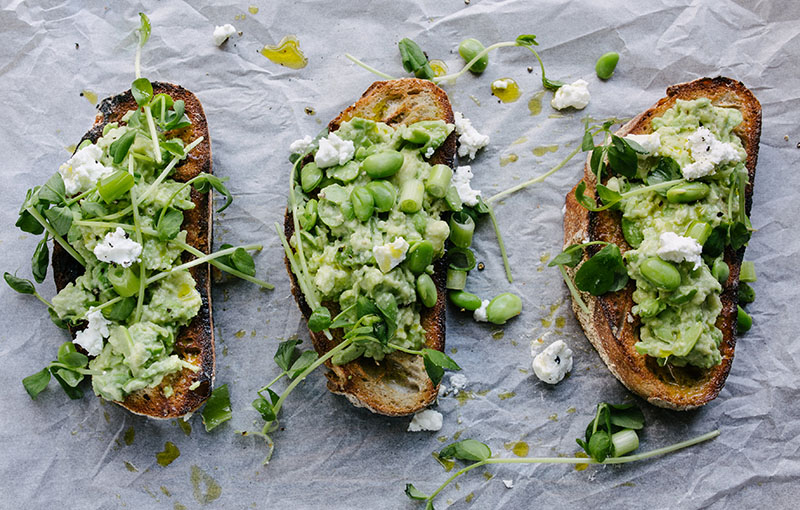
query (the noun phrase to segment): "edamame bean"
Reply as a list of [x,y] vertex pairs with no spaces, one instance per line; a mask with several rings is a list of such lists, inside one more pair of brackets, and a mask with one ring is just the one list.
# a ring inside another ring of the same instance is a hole
[[298,219],[302,229],[309,232],[316,224],[318,217],[318,201],[315,199],[310,199],[305,205],[303,214],[299,215]]
[[633,221],[623,217],[621,221],[621,225],[624,237],[627,243],[634,249],[639,247],[643,240],[643,234]]
[[471,244],[475,227],[475,224],[471,216],[463,212],[456,213],[452,214],[449,223],[450,233],[449,240],[456,246],[462,248],[468,248]]
[[638,304],[638,315],[643,318],[647,318],[656,316],[660,313],[665,309],[665,304],[661,302],[655,298],[648,298]]
[[603,80],[608,80],[613,74],[619,59],[619,54],[616,52],[608,52],[601,56],[596,63],[596,73],[599,78]]
[[660,289],[668,291],[674,291],[681,285],[681,276],[679,270],[672,264],[657,257],[650,257],[641,263],[639,269],[643,277],[654,286]]
[[396,198],[396,188],[390,182],[382,180],[378,180],[367,183],[366,187],[372,195],[375,209],[379,212],[386,212],[391,210],[394,205]]
[[424,306],[430,308],[436,305],[438,297],[436,287],[431,277],[426,273],[422,273],[417,277],[416,286],[417,293]]
[[336,366],[345,364],[355,360],[361,356],[365,351],[366,346],[358,344],[351,344],[351,345],[333,355],[331,359],[331,363]]
[[738,295],[740,303],[748,304],[754,302],[756,295],[755,290],[751,286],[744,282],[740,282],[739,286]]
[[737,332],[741,334],[746,332],[750,330],[752,326],[752,319],[750,315],[745,312],[743,308],[737,305]]
[[446,283],[446,288],[450,290],[463,290],[466,284],[467,272],[465,271],[450,269],[449,268],[447,272]]
[[414,213],[418,211],[422,208],[422,204],[424,192],[424,186],[421,181],[414,179],[410,179],[403,183],[400,191],[399,200],[399,209],[406,213]]
[[392,150],[386,150],[366,157],[361,164],[364,170],[370,178],[377,179],[391,177],[402,167],[404,160],[402,153]]
[[362,186],[355,186],[351,192],[350,198],[355,216],[359,221],[364,222],[368,220],[373,215],[374,209],[374,203],[373,196],[367,188]]
[[140,286],[140,278],[137,276],[138,268],[135,272],[133,266],[125,268],[118,266],[111,266],[107,273],[107,279],[112,285],[117,294],[123,297],[128,297],[137,293]]
[[342,213],[345,220],[350,220],[354,218],[355,214],[352,202],[350,200],[346,200],[340,205],[340,209]]
[[712,275],[718,280],[720,284],[724,284],[727,282],[730,272],[729,265],[721,258],[717,258],[714,262],[712,266]]
[[[467,64],[481,52],[485,49],[481,42],[474,38],[469,38],[462,41],[459,45],[458,51]],[[488,65],[488,53],[474,63],[469,69],[472,72],[478,74],[482,73]]]
[[688,302],[698,293],[696,288],[685,288],[679,289],[667,298],[670,303],[677,305],[683,304]]
[[428,177],[425,182],[426,191],[433,197],[438,198],[445,197],[453,175],[452,169],[448,165],[437,164],[432,167]]
[[685,236],[693,238],[700,244],[703,245],[712,233],[713,229],[710,224],[700,221],[693,221],[689,226],[686,231]]
[[413,274],[418,275],[425,272],[426,268],[432,263],[434,255],[434,247],[432,241],[424,240],[413,244],[408,251],[405,263],[406,266]]
[[301,169],[301,186],[304,192],[308,193],[316,189],[323,179],[323,172],[314,162],[310,162]]
[[687,183],[677,185],[669,189],[666,194],[667,200],[672,203],[688,203],[696,201],[706,197],[710,191],[710,187],[704,183],[698,182],[689,182]]
[[452,303],[459,308],[464,310],[473,311],[480,308],[482,301],[477,295],[461,290],[454,290],[449,292],[449,297]]
[[419,127],[408,127],[402,130],[401,136],[405,140],[416,145],[422,145],[427,144],[431,137],[430,133],[426,130]]
[[511,293],[503,293],[491,300],[486,310],[488,321],[495,324],[503,324],[508,320],[521,313],[522,307],[522,302],[520,297]]

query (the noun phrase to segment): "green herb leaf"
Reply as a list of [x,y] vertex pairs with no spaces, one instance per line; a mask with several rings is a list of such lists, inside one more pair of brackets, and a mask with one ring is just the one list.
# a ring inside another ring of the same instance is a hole
[[612,206],[618,203],[622,198],[620,194],[604,185],[600,184],[596,185],[597,194],[605,206]]
[[37,283],[42,283],[46,277],[49,260],[49,248],[47,243],[48,239],[47,234],[38,244],[32,257],[32,272],[34,279]]
[[487,445],[478,441],[471,439],[466,439],[449,445],[440,451],[439,457],[445,459],[454,458],[467,461],[482,461],[491,457],[491,450]]
[[543,87],[548,90],[556,91],[560,88],[565,85],[565,82],[560,81],[556,80],[550,80],[544,76],[542,77]]
[[232,415],[229,392],[227,383],[213,390],[202,411],[202,420],[207,432],[212,430],[221,424],[231,419]]
[[406,496],[412,499],[416,499],[421,500],[428,499],[428,495],[423,493],[423,492],[416,488],[413,484],[407,483],[406,486]]
[[84,368],[88,363],[88,357],[82,353],[78,352],[73,342],[67,341],[60,346],[58,350],[57,358],[59,362],[72,368]]
[[165,150],[171,154],[175,156],[181,157],[185,156],[185,152],[184,147],[181,143],[176,140],[168,140],[160,143],[161,148]]
[[426,348],[422,349],[423,356],[429,359],[438,366],[450,370],[460,371],[461,367],[452,359],[442,352],[435,349]]
[[627,145],[638,154],[642,154],[645,155],[650,153],[645,149],[637,142],[631,139],[626,138],[622,138],[625,144]]
[[62,236],[66,235],[69,231],[73,220],[73,213],[68,207],[62,206],[56,206],[44,211],[44,215],[57,233]]
[[132,82],[131,89],[132,94],[137,104],[142,107],[147,105],[153,97],[153,88],[151,82],[146,78],[138,78]]
[[604,163],[605,154],[606,148],[602,146],[596,146],[592,151],[590,161],[590,166],[592,171],[595,175],[599,182],[602,176]]
[[521,46],[529,46],[538,45],[538,42],[536,40],[536,36],[532,34],[525,34],[519,36],[515,39],[516,43]]
[[223,183],[229,178],[221,179],[210,174],[202,173],[198,177],[198,179],[193,182],[193,187],[198,191],[202,193],[207,193],[212,188],[225,196],[226,202],[224,206],[216,211],[219,213],[223,211],[233,202],[233,196]]
[[77,386],[72,386],[59,375],[59,370],[54,367],[50,367],[50,371],[52,375],[56,380],[70,399],[75,400],[82,399],[84,394],[83,390]]
[[599,430],[593,434],[589,440],[587,446],[587,452],[595,461],[602,462],[610,455],[612,448],[611,436],[606,430]]
[[60,318],[56,312],[53,308],[48,308],[48,312],[52,322],[58,327],[62,329],[69,329],[66,321]]
[[628,283],[628,275],[622,259],[621,253],[617,245],[612,243],[607,245],[599,251],[582,265],[575,274],[575,284],[577,288],[596,296],[619,290]]
[[730,226],[729,235],[729,241],[732,248],[737,251],[742,247],[747,244],[751,237],[751,233],[747,226],[742,221],[737,221]]
[[32,282],[29,280],[17,277],[7,272],[4,273],[4,278],[7,284],[14,290],[19,293],[24,294],[29,294],[31,295],[35,293],[35,288]]
[[174,239],[180,231],[184,218],[183,212],[170,207],[158,223],[157,228],[159,239],[163,241]]
[[69,369],[63,368],[59,368],[56,372],[57,378],[65,384],[72,388],[76,388],[84,378],[84,375],[78,372]]
[[47,367],[42,370],[34,374],[24,378],[22,381],[24,387],[26,391],[32,399],[36,399],[39,393],[46,389],[51,378],[51,373]]
[[27,210],[23,210],[20,214],[15,224],[15,226],[19,228],[23,231],[35,235],[39,235],[44,232],[44,228],[39,221],[30,214]]
[[149,39],[151,32],[151,25],[149,19],[145,14],[140,12],[140,28],[136,30],[139,34],[139,45],[140,47],[144,46]]
[[331,315],[329,309],[323,306],[320,306],[313,311],[308,321],[308,326],[311,331],[318,332],[327,329],[331,323]]
[[441,381],[444,374],[444,369],[440,366],[435,363],[427,356],[423,356],[423,360],[425,369],[428,376],[432,382],[433,386],[437,386]]
[[635,151],[628,145],[624,139],[612,134],[612,142],[608,147],[607,154],[610,167],[617,173],[626,177],[631,178],[635,176],[638,166],[638,158]]
[[594,199],[585,194],[586,187],[587,187],[586,183],[582,180],[575,188],[574,196],[580,205],[590,211],[596,211],[603,209],[598,207]]
[[290,379],[294,379],[300,375],[318,359],[318,355],[316,351],[312,350],[303,351],[300,356],[292,365],[288,371],[288,375]]
[[262,397],[259,397],[252,402],[253,408],[257,410],[263,419],[268,422],[274,421],[276,419],[276,415],[272,406],[272,404]]
[[243,248],[239,247],[231,255],[230,260],[235,269],[249,276],[255,276],[256,273],[255,266],[252,256]]
[[122,299],[111,306],[102,309],[102,313],[106,319],[118,322],[126,321],[136,307],[137,301],[136,296],[131,296]]
[[398,44],[404,69],[408,72],[413,72],[417,78],[431,80],[435,76],[426,56],[418,44],[407,38],[403,38]]
[[[662,157],[654,169],[649,172],[645,179],[646,184],[649,186],[658,184],[669,181],[680,179],[682,178],[680,167],[672,158],[666,157]],[[657,193],[663,196],[666,196],[667,189],[657,190]]]
[[48,202],[56,204],[65,201],[65,187],[62,176],[56,171],[48,180],[43,187],[40,188],[38,192],[39,199],[48,201]]
[[584,133],[581,146],[581,150],[585,152],[586,151],[591,151],[595,148],[594,141],[592,134],[588,128],[587,124],[587,128]]
[[273,359],[278,366],[284,371],[288,371],[292,364],[300,355],[299,351],[295,347],[303,341],[296,339],[292,339],[280,343]]
[[548,263],[548,267],[553,267],[561,265],[569,267],[574,267],[579,264],[582,258],[582,252],[583,244],[572,244],[554,258]]
[[639,430],[643,428],[645,423],[644,415],[639,408],[632,404],[608,404],[611,409],[610,414],[610,420],[611,424],[621,428]]
[[114,164],[120,164],[123,162],[135,140],[136,134],[136,130],[130,129],[109,146],[109,154],[113,159]]
[[107,215],[108,211],[104,205],[99,202],[85,200],[80,201],[80,207],[83,214],[84,219],[95,217],[101,217]]

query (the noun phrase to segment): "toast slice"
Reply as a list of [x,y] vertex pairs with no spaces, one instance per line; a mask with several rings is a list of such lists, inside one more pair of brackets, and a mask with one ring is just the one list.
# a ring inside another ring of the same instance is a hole
[[[179,357],[201,368],[197,373],[187,368],[165,377],[159,386],[140,390],[129,395],[119,404],[133,413],[159,419],[177,418],[197,410],[210,396],[213,385],[215,361],[215,349],[212,317],[209,268],[206,263],[189,269],[202,299],[202,306],[189,325],[180,329],[173,348]],[[211,148],[207,122],[201,103],[195,95],[182,87],[168,83],[152,82],[154,94],[167,93],[175,100],[184,99],[186,114],[192,122],[191,126],[172,132],[170,138],[181,138],[186,144],[203,135],[203,141],[189,153],[188,157],[177,165],[171,177],[177,181],[185,182],[202,172],[212,173]],[[204,253],[211,253],[212,193],[202,194],[192,188],[190,197],[195,205],[194,209],[184,211],[183,229],[187,231],[186,242]],[[94,124],[81,140],[90,140],[94,143],[101,136],[105,125],[112,122],[120,122],[125,113],[138,107],[129,89],[121,94],[104,99],[99,105]],[[52,261],[55,284],[58,292],[83,273],[83,268],[57,242],[54,246]],[[173,387],[173,394],[167,399],[161,389],[167,385]],[[184,263],[192,259],[191,255],[183,253]],[[188,388],[195,383],[200,384],[193,391]],[[79,328],[71,331],[74,336]]]
[[[728,245],[723,256],[730,268],[730,276],[723,286],[721,297],[723,307],[715,325],[724,333],[720,348],[722,363],[708,370],[694,367],[659,366],[654,358],[640,354],[633,348],[638,339],[639,318],[629,313],[634,305],[632,295],[636,284],[632,279],[623,290],[596,297],[584,292],[580,294],[590,311],[585,314],[573,300],[573,309],[586,335],[610,370],[626,387],[656,406],[678,410],[689,410],[702,406],[715,398],[723,387],[733,360],[736,336],[739,272],[745,248],[735,251]],[[654,105],[625,124],[616,134],[620,136],[652,132],[651,121],[673,106],[678,99],[689,100],[707,96],[715,106],[738,108],[743,115],[743,121],[735,130],[747,153],[746,166],[749,176],[746,188],[746,210],[749,216],[752,203],[752,194],[761,128],[761,105],[752,93],[740,82],[722,77],[701,79],[668,87],[666,96]],[[624,239],[620,224],[621,214],[616,211],[591,212],[580,206],[574,196],[574,189],[567,195],[564,222],[564,247],[571,244],[599,240],[616,243],[623,253],[630,248]],[[587,160],[584,175],[588,196],[594,196],[596,181]],[[568,269],[572,278],[577,269]]]
[[[431,404],[437,396],[438,386],[433,385],[427,374],[421,357],[395,351],[379,362],[364,357],[338,367],[326,362],[329,391],[343,395],[357,407],[365,407],[375,413],[391,416],[402,416],[412,414]],[[431,82],[413,78],[374,82],[356,103],[345,110],[328,125],[332,133],[344,122],[356,116],[393,125],[409,124],[426,120],[443,120],[448,123],[455,122],[447,94]],[[436,261],[433,279],[437,289],[438,299],[434,308],[424,308],[420,311],[421,323],[426,332],[426,347],[443,351],[445,343],[445,319],[446,297],[445,288],[446,264],[443,257]],[[428,160],[432,164],[445,164],[453,168],[456,149],[456,137],[454,131]],[[323,333],[310,332],[314,347],[321,356],[341,341],[341,330],[333,330],[333,340],[328,340]],[[287,259],[286,266],[292,282],[292,292],[306,320],[312,312],[305,300]],[[288,240],[294,232],[291,212],[287,209],[283,229]],[[334,315],[339,312],[337,303],[323,303]]]

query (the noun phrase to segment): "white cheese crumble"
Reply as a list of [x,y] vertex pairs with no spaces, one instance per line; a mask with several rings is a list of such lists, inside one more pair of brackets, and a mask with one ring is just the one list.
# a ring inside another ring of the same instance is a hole
[[624,137],[626,140],[630,140],[637,143],[649,154],[655,154],[660,149],[661,143],[659,132],[655,132],[650,134],[630,134]]
[[480,190],[476,190],[472,189],[470,183],[473,176],[470,166],[458,166],[454,174],[451,182],[455,187],[461,200],[465,205],[474,206],[478,204],[478,198],[481,194]]
[[512,80],[510,79],[498,79],[493,82],[492,81],[491,87],[495,89],[503,90],[507,89],[512,82]]
[[373,247],[373,255],[379,268],[383,273],[387,273],[402,262],[405,258],[410,244],[402,237],[397,237],[393,242],[378,246]]
[[230,24],[226,24],[221,26],[216,26],[212,35],[214,43],[218,46],[220,46],[231,36],[237,32],[234,26]]
[[91,308],[87,314],[88,326],[83,330],[78,332],[72,342],[82,347],[91,356],[97,356],[102,351],[104,339],[109,336],[109,327],[112,323],[105,318],[99,309]]
[[468,157],[470,160],[475,158],[477,151],[487,146],[490,140],[489,136],[479,133],[472,125],[470,120],[463,116],[462,112],[454,112],[455,126],[456,133],[459,135],[458,141],[459,145],[458,152],[458,157]]
[[128,267],[134,262],[138,262],[142,249],[142,245],[128,238],[122,228],[118,227],[115,231],[107,233],[102,241],[95,246],[93,252],[97,259],[103,262],[114,263],[119,264],[124,267]]
[[715,137],[708,128],[702,126],[687,137],[687,145],[694,162],[682,168],[683,176],[689,180],[697,179],[714,173],[718,165],[741,161],[744,157],[733,144],[722,142]]
[[514,485],[513,482],[513,480],[509,480],[503,479],[502,481],[505,487],[509,489],[512,489]]
[[702,263],[701,255],[702,251],[702,246],[694,238],[681,236],[672,232],[663,232],[660,236],[660,246],[656,253],[663,260],[679,263],[685,261],[694,263],[693,269],[697,269]]
[[452,374],[449,379],[453,393],[454,395],[458,395],[459,391],[464,389],[468,385],[468,380],[466,376],[462,374]]
[[440,384],[438,392],[438,397],[442,397],[446,396],[449,392],[449,390],[446,385],[442,384]]
[[551,106],[556,109],[560,110],[572,107],[579,110],[585,108],[588,104],[590,100],[590,94],[588,90],[588,82],[582,79],[579,79],[571,84],[567,84],[560,87],[556,92],[551,102]]
[[414,415],[413,419],[409,424],[407,430],[409,432],[432,431],[437,431],[441,430],[443,422],[442,414],[434,410],[426,409]]
[[290,144],[290,149],[291,153],[303,153],[307,151],[309,147],[312,143],[313,139],[309,134],[304,137],[296,140]]
[[473,316],[474,320],[478,322],[488,322],[487,313],[487,308],[491,300],[483,300],[480,307],[474,311]]
[[67,195],[73,195],[85,191],[94,187],[98,180],[114,172],[113,168],[107,167],[100,163],[99,160],[103,153],[102,149],[96,145],[90,144],[76,152],[71,158],[60,166],[58,171],[61,175],[65,185],[65,190]]
[[542,381],[549,384],[556,384],[561,381],[572,368],[573,364],[573,354],[565,342],[561,340],[557,340],[540,352],[534,359],[532,363],[532,367],[537,377]]
[[435,149],[433,147],[429,147],[426,151],[424,155],[425,158],[428,159],[435,153]]
[[349,140],[344,140],[334,133],[330,133],[327,138],[323,138],[319,140],[319,148],[315,156],[315,162],[319,168],[326,168],[338,165],[342,165],[349,161],[353,158],[355,151],[353,142]]

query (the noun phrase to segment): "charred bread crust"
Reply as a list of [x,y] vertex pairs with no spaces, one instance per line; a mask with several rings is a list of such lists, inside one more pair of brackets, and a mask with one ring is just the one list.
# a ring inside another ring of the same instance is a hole
[[[715,398],[723,387],[733,361],[736,336],[739,272],[745,248],[735,251],[727,247],[723,256],[730,268],[730,276],[723,286],[721,297],[723,308],[716,324],[723,334],[720,350],[722,357],[722,363],[708,370],[695,367],[658,366],[654,358],[639,354],[633,347],[638,340],[639,319],[630,313],[634,304],[632,296],[636,284],[632,279],[623,290],[597,297],[582,292],[581,296],[591,312],[586,315],[573,300],[573,309],[588,338],[610,370],[627,388],[656,406],[677,410],[690,410],[704,405]],[[659,100],[656,104],[627,123],[616,134],[620,136],[652,132],[652,119],[661,115],[675,104],[678,99],[689,100],[707,96],[715,106],[737,108],[743,113],[743,122],[734,131],[741,139],[747,154],[746,166],[749,176],[746,188],[746,210],[749,216],[752,203],[752,195],[761,129],[761,107],[757,99],[741,82],[722,77],[701,79],[672,86],[667,89],[667,96]],[[630,248],[625,241],[622,233],[619,212],[607,210],[595,213],[582,208],[574,198],[574,187],[566,197],[566,210],[564,220],[565,246],[590,240],[600,240],[617,243],[623,253]],[[596,181],[587,160],[584,171],[587,195],[594,196]],[[576,269],[567,269],[573,278]],[[590,249],[585,258],[597,251]]]
[[[343,395],[354,405],[367,408],[374,413],[390,416],[403,416],[415,413],[431,404],[437,396],[439,386],[434,386],[428,377],[420,357],[396,351],[388,355],[380,362],[362,358],[338,367],[326,361],[329,391]],[[431,82],[412,78],[374,82],[356,103],[346,109],[329,124],[329,131],[335,131],[344,122],[356,116],[395,125],[408,124],[424,120],[443,120],[448,123],[454,123],[453,113],[446,93]],[[443,352],[445,343],[446,277],[446,262],[442,257],[435,264],[432,277],[437,288],[438,301],[433,308],[420,310],[421,323],[426,332],[426,346]],[[453,168],[456,149],[456,135],[452,133],[428,160],[432,164],[445,164]],[[341,331],[332,331],[333,339],[329,340],[321,333],[309,332],[315,349],[322,356],[341,341]],[[291,280],[292,292],[306,321],[312,312],[301,291],[287,259],[284,260]],[[294,227],[291,213],[287,208],[284,221],[284,232],[288,240],[293,235]],[[338,313],[338,304],[326,302],[332,314]]]
[[[207,263],[189,269],[203,301],[199,312],[187,326],[180,328],[175,343],[175,352],[183,359],[199,367],[197,373],[187,368],[166,377],[159,386],[134,392],[118,404],[137,414],[159,419],[168,419],[183,416],[198,409],[210,395],[213,387],[215,363],[215,350],[210,285],[210,273]],[[175,169],[171,177],[180,182],[185,182],[202,172],[212,173],[211,148],[207,122],[201,103],[195,95],[182,87],[170,83],[152,82],[154,94],[167,93],[174,99],[184,99],[186,114],[192,122],[191,126],[169,133],[167,138],[181,138],[186,145],[202,135],[203,140]],[[192,188],[190,196],[196,208],[184,212],[182,228],[187,231],[187,243],[206,254],[211,251],[212,193],[201,194]],[[95,142],[101,137],[104,126],[112,122],[119,122],[126,112],[138,107],[129,89],[121,94],[104,99],[98,106],[98,111],[93,126],[81,139]],[[59,291],[83,273],[84,268],[56,243],[54,247],[52,262],[55,285]],[[173,394],[166,398],[161,389],[168,385],[172,387]],[[187,263],[195,257],[184,252],[182,260]],[[188,389],[194,383],[200,383],[195,390]],[[71,329],[73,337],[78,330]]]

